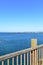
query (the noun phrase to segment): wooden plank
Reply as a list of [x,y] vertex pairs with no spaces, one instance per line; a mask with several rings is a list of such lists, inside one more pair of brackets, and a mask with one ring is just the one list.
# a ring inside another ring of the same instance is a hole
[[12,58],[12,65],[14,65],[14,58]]
[[20,55],[20,65],[22,65],[22,55]]
[[37,46],[37,39],[31,39],[31,47],[34,48]]
[[32,55],[30,51],[30,65],[32,65],[32,60],[31,62],[32,59],[32,57],[31,59]]
[[37,64],[37,51],[35,49],[35,65]]
[[26,54],[24,54],[24,65],[26,65]]
[[2,61],[2,65],[4,65],[4,61]]
[[39,63],[38,64],[40,65],[40,47],[39,50]]
[[34,54],[34,50],[33,52],[33,56],[32,54],[33,58],[32,56],[33,60],[33,64],[31,65],[35,65],[35,61],[34,57],[35,59]]
[[28,53],[27,54],[27,65],[29,64]]
[[37,54],[36,53],[37,56],[37,65],[38,65],[38,49],[36,50]]
[[7,61],[7,65],[10,65],[9,60],[8,58]]
[[42,57],[41,56],[42,61],[42,65],[43,65],[43,46],[41,49],[41,53]]
[[16,64],[18,65],[18,55],[16,58]]
[[30,48],[23,50],[17,52],[11,53],[6,55],[0,56],[0,61],[3,60],[14,57],[14,56],[21,55],[25,53],[29,52],[36,49],[43,47],[43,45],[40,45],[34,48]]

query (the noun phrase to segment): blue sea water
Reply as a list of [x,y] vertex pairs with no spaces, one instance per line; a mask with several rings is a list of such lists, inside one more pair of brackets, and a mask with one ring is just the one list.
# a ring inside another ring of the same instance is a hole
[[31,47],[31,39],[34,38],[38,40],[37,43],[38,44],[43,44],[43,33],[0,33],[0,56],[3,55],[14,52],[25,49]]
[[[31,47],[31,39],[35,38],[36,40],[37,38],[37,45],[43,44],[43,33],[0,33],[0,56],[14,52],[21,50],[26,49]],[[10,58],[10,65],[12,65],[11,60]],[[15,59],[15,65],[16,65],[16,57]],[[8,62],[5,62],[5,65],[8,65],[6,63]],[[23,63],[22,65],[24,65],[24,60]],[[0,64],[1,65],[1,61]],[[20,65],[20,63],[18,64]],[[20,57],[19,56],[19,58],[20,58]],[[19,60],[19,62],[20,62],[20,61]]]

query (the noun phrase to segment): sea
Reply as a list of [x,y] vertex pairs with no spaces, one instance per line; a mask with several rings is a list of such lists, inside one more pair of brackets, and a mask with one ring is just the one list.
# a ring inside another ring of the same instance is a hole
[[[43,33],[41,32],[35,32],[37,33],[33,32],[31,32],[27,33],[29,32],[19,33],[9,33],[5,32],[7,33],[3,32],[0,32],[0,56],[1,56],[11,53],[25,49],[32,47],[31,46],[31,39],[37,39],[37,45],[43,44]],[[1,65],[1,64],[0,63],[0,65]]]

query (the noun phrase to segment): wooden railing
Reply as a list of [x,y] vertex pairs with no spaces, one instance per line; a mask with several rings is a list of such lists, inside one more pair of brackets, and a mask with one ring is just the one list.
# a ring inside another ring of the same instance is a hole
[[[39,46],[29,48],[27,49],[16,52],[5,55],[4,56],[0,56],[0,65],[43,65],[43,45],[37,45]],[[11,60],[10,61],[10,59],[11,59]],[[5,62],[6,62],[6,63],[5,64]],[[10,62],[11,62],[11,63],[10,64]]]

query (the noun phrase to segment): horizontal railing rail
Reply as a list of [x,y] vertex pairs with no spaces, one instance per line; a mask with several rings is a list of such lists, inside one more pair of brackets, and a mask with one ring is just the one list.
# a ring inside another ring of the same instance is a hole
[[[36,45],[37,42],[35,38],[35,41],[33,38],[32,43],[32,47],[30,48],[19,51],[12,53],[1,56],[0,57],[0,65],[43,65],[43,44],[41,45]],[[11,63],[11,61],[12,61],[12,62]],[[6,63],[5,64],[5,62],[6,62]]]
[[14,57],[15,56],[21,55],[34,50],[40,48],[42,48],[43,47],[43,43],[42,45],[38,45],[38,46],[34,48],[30,48],[23,50],[17,52],[11,53],[6,55],[0,56],[0,61],[10,58]]

